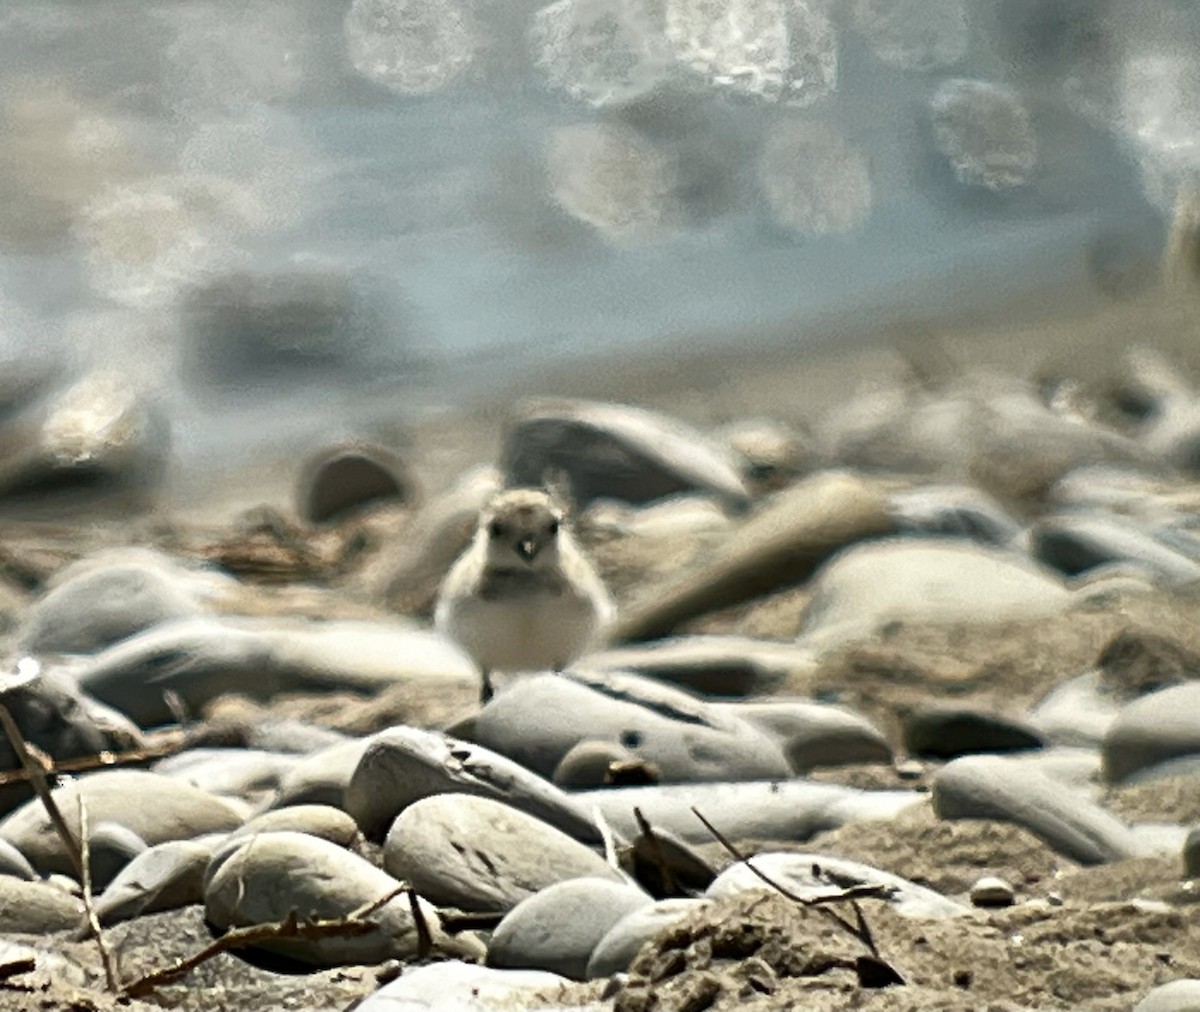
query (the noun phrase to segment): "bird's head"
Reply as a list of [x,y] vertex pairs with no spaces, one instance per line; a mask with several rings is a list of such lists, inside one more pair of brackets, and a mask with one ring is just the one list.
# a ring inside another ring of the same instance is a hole
[[503,569],[551,569],[558,563],[560,538],[565,522],[565,511],[544,491],[533,489],[512,489],[499,493],[481,515],[479,537],[485,540],[489,567]]

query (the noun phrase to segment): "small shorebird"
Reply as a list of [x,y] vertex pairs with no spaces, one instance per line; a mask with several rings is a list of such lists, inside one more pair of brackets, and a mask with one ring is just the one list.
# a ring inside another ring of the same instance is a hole
[[481,513],[474,539],[443,580],[435,611],[435,625],[441,632],[462,645],[483,671],[482,701],[492,698],[492,672],[560,671],[594,644],[615,618],[615,605],[598,575],[569,532],[565,509],[552,493],[523,487],[498,493]]

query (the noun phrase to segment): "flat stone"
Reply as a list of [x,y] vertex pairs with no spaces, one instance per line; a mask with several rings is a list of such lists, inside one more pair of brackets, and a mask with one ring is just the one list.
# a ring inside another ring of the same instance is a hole
[[371,739],[364,738],[346,741],[315,752],[295,764],[283,775],[272,807],[281,809],[288,806],[301,805],[319,805],[343,808],[345,790]]
[[480,746],[458,740],[439,733],[408,727],[396,727],[372,736],[345,790],[344,807],[368,837],[379,840],[385,836],[395,818],[411,804],[437,794],[468,794],[502,802],[558,828],[575,839],[590,844],[600,842],[600,835],[587,810],[558,788],[521,765]]
[[[15,675],[0,675],[0,696],[25,740],[56,761],[94,756],[105,751],[119,752],[140,747],[146,743],[138,728],[121,714],[81,692],[70,672],[56,665],[46,666],[31,657],[19,660]],[[0,788],[0,814],[11,810],[34,795],[28,784],[14,784]],[[0,763],[4,769],[13,769],[20,765],[6,737],[0,736]]]
[[[300,833],[280,832],[254,835],[225,859],[206,884],[204,897],[206,917],[218,930],[281,921],[294,911],[300,920],[342,918],[394,891],[400,884],[388,874],[333,843]],[[362,936],[327,937],[315,940],[270,940],[255,946],[313,966],[376,963],[389,959],[413,959],[418,953],[418,935],[407,897],[399,894],[369,918],[378,928]],[[426,902],[418,901],[427,924],[435,936],[441,931],[437,914]]]
[[898,532],[907,535],[962,538],[997,547],[1009,547],[1020,544],[1023,529],[995,499],[978,489],[965,485],[924,485],[919,487],[897,491],[890,496],[893,521]]
[[639,832],[633,809],[638,808],[654,829],[671,833],[688,843],[711,843],[714,839],[692,811],[694,806],[730,839],[801,842],[821,832],[861,819],[885,819],[922,800],[923,795],[907,791],[865,791],[839,785],[794,780],[727,784],[680,784],[614,788],[576,793],[573,798],[587,809],[597,808],[613,830],[631,839]]
[[742,419],[722,426],[712,434],[733,450],[740,460],[743,478],[757,496],[784,488],[803,475],[815,469],[818,464],[818,456],[812,444],[811,436],[795,427],[773,419],[762,417]]
[[706,696],[742,697],[768,693],[779,688],[791,674],[808,669],[810,659],[790,642],[774,642],[746,636],[728,635],[694,635],[664,638],[651,643],[631,645],[588,654],[573,666],[581,671],[626,672],[669,682]]
[[1106,733],[1102,746],[1105,775],[1110,782],[1119,782],[1135,772],[1175,758],[1200,753],[1200,680],[1168,688],[1145,696],[1126,705]]
[[411,502],[416,496],[415,483],[400,455],[387,447],[367,442],[352,442],[326,448],[309,458],[302,467],[296,490],[296,511],[301,520],[309,524],[323,524],[340,520],[366,507],[385,501],[404,503]]
[[1031,552],[1036,558],[1068,575],[1075,575],[1107,563],[1123,561],[1134,562],[1154,574],[1157,582],[1165,586],[1187,586],[1200,582],[1200,565],[1158,540],[1135,523],[1110,516],[1068,516],[1040,520],[1031,529]]
[[931,706],[917,709],[903,717],[903,741],[909,754],[924,758],[949,759],[968,754],[1013,752],[1043,748],[1044,741],[1037,731],[1019,721],[998,714],[951,706]]
[[1200,979],[1180,979],[1153,988],[1133,1007],[1133,1012],[1200,1012]]
[[882,488],[846,473],[816,474],[768,500],[711,552],[711,558],[656,586],[652,586],[623,610],[610,639],[619,642],[660,638],[690,619],[803,581],[834,552],[861,539],[878,536],[893,530],[887,500]]
[[302,619],[225,619],[189,619],[166,623],[114,645],[94,656],[78,675],[80,687],[145,727],[174,721],[174,716],[164,699],[168,690],[178,696],[190,713],[198,712],[219,695],[235,692],[255,699],[269,699],[283,692],[378,692],[390,686],[412,682],[476,685],[479,677],[475,666],[460,649],[436,633],[401,622],[313,621]]
[[726,531],[731,527],[732,520],[720,503],[709,496],[694,494],[672,496],[646,505],[634,506],[610,499],[596,499],[579,518],[577,524],[578,529],[591,535],[604,534],[643,539],[679,538]]
[[[636,676],[616,673],[596,674],[572,671],[567,676],[537,675],[521,679],[493,698],[473,719],[471,739],[549,778],[569,751],[582,740],[604,741],[623,747],[639,759],[654,766],[662,782],[747,780],[789,776],[791,770],[776,741],[749,723],[675,687]],[[581,722],[578,715],[587,713],[587,720]]]
[[192,748],[161,760],[153,767],[156,772],[215,794],[258,800],[277,791],[284,775],[300,761],[297,756],[252,749],[226,748]]
[[[151,846],[176,839],[191,839],[209,833],[231,831],[244,821],[238,808],[223,799],[156,773],[128,770],[105,770],[89,773],[53,790],[52,795],[72,832],[78,838],[79,815],[78,798],[82,796],[91,828],[108,821],[127,828]],[[0,836],[18,848],[39,872],[73,873],[73,867],[39,799],[34,799],[0,821]]]
[[1097,663],[1104,688],[1117,698],[1127,700],[1192,680],[1200,679],[1200,656],[1174,639],[1143,628],[1127,627],[1116,634],[1101,650]]
[[383,868],[398,879],[410,882],[419,894],[435,904],[470,911],[505,912],[548,885],[574,878],[592,877],[623,881],[621,874],[609,866],[599,854],[542,821],[502,803],[471,795],[442,794],[420,800],[399,814],[386,838]]
[[[969,908],[932,890],[895,875],[861,863],[817,853],[767,852],[754,855],[751,865],[791,892],[809,898],[836,895],[852,885],[877,886],[887,891],[886,901],[899,915],[920,919],[934,919],[960,916],[968,912]],[[720,874],[706,892],[710,897],[724,897],[747,891],[772,888],[743,862],[737,862]]]
[[87,569],[48,592],[31,609],[23,636],[23,646],[32,653],[94,653],[114,643],[165,621],[198,616],[206,610],[185,585],[181,586],[177,573],[171,568],[140,563],[123,563],[100,568]]
[[1029,720],[1048,743],[1067,746],[1098,748],[1121,709],[1120,703],[1104,686],[1102,674],[1097,671],[1089,671],[1057,685],[1029,711]]
[[89,825],[89,850],[92,885],[94,889],[103,890],[131,860],[146,850],[148,846],[140,835],[121,824],[109,821]]
[[751,497],[739,471],[736,457],[724,446],[678,420],[646,409],[611,403],[575,400],[535,400],[521,405],[509,427],[501,464],[510,487],[539,485],[551,471],[564,473],[577,506],[584,509],[594,498],[612,498],[634,503],[648,502],[682,492],[699,491],[711,492],[737,507],[744,507]]
[[1040,617],[1060,612],[1070,604],[1072,595],[1055,574],[1037,568],[1016,555],[969,542],[926,538],[882,540],[849,548],[823,566],[812,582],[812,597],[804,615],[799,641],[820,650],[873,634],[889,623],[995,622]]
[[651,898],[634,886],[596,878],[577,878],[550,886],[523,901],[508,913],[495,930],[488,948],[487,964],[496,967],[547,970],[575,980],[585,979],[588,963],[593,952],[611,928],[631,912],[652,903]]
[[1129,827],[1068,785],[1000,756],[970,756],[953,760],[933,777],[932,798],[935,811],[942,819],[993,819],[1022,825],[1060,853],[1084,864],[1097,864],[1137,856],[1141,849]]
[[582,789],[603,787],[613,782],[615,769],[637,762],[633,753],[619,744],[607,741],[585,740],[579,742],[566,753],[555,769],[551,779],[554,784],[565,789]]
[[984,908],[998,908],[1011,906],[1015,901],[1015,891],[1012,885],[1004,880],[994,876],[986,876],[979,879],[974,883],[969,891],[970,900],[974,906]]
[[37,872],[21,852],[7,840],[0,838],[0,875],[11,876],[27,880],[33,880],[38,877]]
[[358,828],[353,819],[342,810],[328,805],[308,804],[287,807],[259,814],[228,835],[228,839],[237,839],[265,832],[299,832],[322,839],[343,847],[350,847],[358,837]]
[[772,697],[764,699],[717,705],[726,712],[745,720],[767,732],[779,743],[794,773],[801,774],[816,768],[858,763],[891,762],[892,751],[883,734],[864,717],[843,707],[784,697]]
[[174,909],[202,902],[204,877],[212,851],[210,844],[188,840],[179,840],[161,844],[143,851],[126,864],[95,900],[95,911],[102,925],[108,925],[158,911]]
[[356,1012],[510,1012],[526,1006],[525,995],[543,994],[553,988],[568,984],[566,978],[542,971],[497,969],[453,960],[447,960],[424,966],[408,968],[396,979],[390,982],[356,1006]]
[[33,934],[38,935],[80,930],[85,921],[82,901],[50,885],[0,875],[0,934]]
[[711,900],[700,898],[674,898],[660,900],[648,906],[640,906],[615,923],[595,947],[586,967],[586,978],[590,980],[609,977],[626,971],[644,944],[650,941],[662,931],[686,916],[709,905]]

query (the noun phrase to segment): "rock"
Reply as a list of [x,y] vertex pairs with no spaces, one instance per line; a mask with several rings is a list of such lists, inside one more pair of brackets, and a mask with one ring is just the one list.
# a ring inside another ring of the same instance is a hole
[[6,840],[0,838],[0,875],[11,876],[27,880],[32,880],[38,877],[37,873],[30,863],[18,849]]
[[804,615],[799,641],[818,649],[874,633],[887,624],[898,622],[944,623],[966,621],[1002,621],[1038,617],[1060,612],[1070,604],[1071,594],[1053,574],[1024,563],[1018,556],[960,541],[918,538],[885,540],[849,548],[830,560],[818,573],[812,582],[812,597]]
[[349,849],[359,837],[357,826],[349,815],[335,807],[317,804],[308,804],[283,808],[259,814],[228,835],[227,839],[233,840],[268,832],[301,832]]
[[996,547],[1011,547],[1021,542],[1022,528],[992,497],[978,489],[963,485],[925,485],[892,493],[890,499],[893,522],[897,532],[907,536],[922,535],[943,538],[953,537],[967,539]]
[[365,581],[371,594],[402,613],[426,615],[431,613],[442,580],[454,561],[461,555],[473,536],[481,509],[503,485],[501,475],[491,466],[480,466],[467,472],[446,492],[424,505],[401,537],[393,539],[366,568]]
[[1048,409],[1031,383],[1007,377],[965,376],[934,383],[893,388],[861,396],[827,417],[819,437],[827,457],[844,465],[895,473],[937,475],[945,480],[967,481],[1007,501],[1035,498],[1045,494],[1065,473],[1090,464],[1141,463],[1149,456],[1141,446],[1104,428],[1059,415]]
[[[51,792],[72,833],[78,838],[79,816],[78,798],[83,797],[90,828],[110,821],[130,830],[151,846],[172,840],[191,839],[209,833],[230,831],[243,823],[239,810],[228,802],[206,792],[155,773],[127,770],[105,770],[85,774]],[[40,800],[33,799],[0,821],[0,836],[15,845],[41,873],[74,871]]]
[[119,823],[105,821],[89,826],[89,843],[90,871],[93,888],[103,890],[132,859],[147,850],[148,845],[141,836]]
[[1037,144],[1027,108],[1016,91],[1004,85],[981,80],[954,78],[942,82],[933,95],[930,105],[935,145],[949,163],[957,180],[962,184],[1002,191],[1028,183],[1038,164]]
[[354,442],[327,448],[313,456],[303,465],[296,492],[296,512],[303,522],[314,525],[340,521],[357,511],[383,501],[410,503],[416,498],[415,484],[401,456],[386,447],[364,442]]
[[81,900],[69,895],[50,885],[2,875],[0,879],[0,934],[32,934],[39,935],[78,930],[84,923],[84,908]]
[[505,803],[557,828],[577,840],[590,844],[600,842],[600,835],[587,810],[556,787],[519,764],[479,746],[451,738],[443,734],[402,726],[372,736],[345,790],[344,807],[368,837],[380,840],[400,813],[421,799],[440,794],[467,794]]
[[830,473],[813,476],[767,501],[712,551],[710,559],[648,590],[623,611],[611,638],[614,642],[654,639],[671,633],[675,627],[691,618],[803,581],[832,553],[858,540],[887,533],[892,527],[886,497],[879,487],[847,474]]
[[565,978],[552,973],[524,970],[500,970],[450,959],[424,966],[408,968],[396,979],[387,984],[356,1006],[356,1012],[424,1012],[435,1009],[439,1012],[507,1012],[527,1005],[524,995],[544,994],[551,989],[569,983]]
[[343,807],[345,790],[371,738],[350,740],[318,751],[306,757],[288,770],[282,778],[272,807],[278,809],[298,805],[318,805],[339,808]]
[[[654,768],[663,782],[749,780],[788,776],[791,770],[776,742],[752,726],[680,689],[632,675],[569,672],[567,676],[537,675],[521,679],[489,701],[473,720],[471,739],[541,775],[550,777],[568,752],[583,739],[620,745]],[[586,712],[586,723],[578,718]]]
[[[616,782],[620,770],[627,769],[639,762],[633,753],[619,744],[606,741],[587,740],[579,742],[566,753],[555,769],[551,779],[555,785],[569,789],[599,788]],[[644,766],[645,774],[650,775],[655,772]]]
[[[932,890],[892,874],[861,863],[822,854],[768,852],[756,854],[751,861],[754,867],[791,892],[809,898],[839,894],[846,888],[858,885],[877,886],[887,891],[886,901],[899,915],[920,919],[934,919],[960,916],[970,909]],[[747,891],[771,888],[743,862],[738,862],[723,871],[706,891],[710,897],[724,897]]]
[[1014,766],[1011,760],[996,756],[970,756],[951,761],[933,777],[932,796],[935,811],[942,819],[994,819],[1021,825],[1039,837],[1058,852],[1084,864],[1098,864],[1136,856],[1139,852],[1138,843],[1128,827],[1106,811],[1065,784],[1028,767]]
[[154,767],[154,771],[192,785],[214,794],[240,797],[249,800],[260,800],[265,796],[273,796],[283,777],[299,760],[296,756],[248,749],[228,748],[192,748],[161,760]]
[[950,706],[932,706],[918,709],[903,718],[903,735],[905,747],[909,754],[923,758],[950,759],[966,754],[1011,752],[1043,748],[1043,738],[1036,730],[1016,720],[997,714]]
[[540,400],[522,405],[508,431],[501,464],[509,486],[539,486],[551,471],[564,473],[577,507],[583,509],[595,498],[612,498],[634,503],[644,503],[682,492],[703,491],[714,493],[735,507],[745,507],[750,497],[733,455],[721,445],[675,419],[640,408],[602,402]]
[[114,645],[92,658],[77,676],[82,688],[146,727],[174,720],[163,696],[169,689],[194,713],[221,694],[233,692],[264,700],[283,692],[375,692],[392,685],[413,681],[477,684],[478,673],[473,663],[453,644],[431,631],[415,629],[404,623],[270,619],[194,619],[166,623]]
[[1200,753],[1200,681],[1194,681],[1152,693],[1126,705],[1106,733],[1102,746],[1105,776],[1111,782],[1119,782],[1135,772],[1174,758]]
[[524,900],[509,912],[496,928],[488,949],[488,966],[547,970],[575,980],[585,980],[588,962],[593,951],[611,928],[631,912],[652,902],[644,892],[629,885],[598,878],[578,878],[553,885]]
[[642,506],[632,506],[608,499],[596,499],[580,517],[576,527],[587,536],[608,535],[646,539],[678,538],[727,531],[733,522],[719,504],[710,497],[698,495],[677,495]]
[[143,506],[155,492],[168,459],[170,443],[169,425],[159,406],[141,392],[118,370],[92,372],[32,403],[5,423],[4,452],[0,453],[0,494],[6,498],[57,493],[77,508],[81,491],[93,500],[106,492],[115,495],[114,501],[128,508]]
[[180,353],[177,369],[192,396],[223,395],[219,405],[233,394],[261,398],[279,389],[313,384],[314,391],[327,391],[336,383],[357,383],[372,377],[372,370],[399,364],[379,362],[379,350],[398,343],[390,325],[383,323],[384,312],[394,320],[347,269],[323,265],[297,264],[278,269],[229,269],[205,275],[189,287],[179,307]]
[[721,427],[712,434],[724,443],[739,457],[743,479],[756,496],[782,489],[816,467],[817,456],[811,444],[811,438],[791,426],[766,418],[743,419]]
[[1101,674],[1096,671],[1088,671],[1059,685],[1033,707],[1029,714],[1029,721],[1047,743],[1092,748],[1098,748],[1120,710],[1120,705],[1109,692],[1105,691]]
[[842,707],[786,697],[772,697],[716,706],[751,723],[772,735],[780,745],[794,773],[802,774],[814,768],[859,763],[891,762],[892,751],[883,734],[862,716]]
[[984,908],[999,908],[1011,906],[1015,901],[1015,891],[1011,884],[995,876],[986,876],[977,880],[972,886],[969,892],[970,900],[974,906]]
[[176,840],[152,847],[133,857],[109,883],[95,901],[96,914],[103,926],[159,911],[167,910],[202,902],[204,877],[212,851],[210,844],[191,840]]
[[443,794],[426,798],[404,809],[391,826],[384,849],[384,867],[393,877],[411,883],[418,893],[435,904],[469,911],[506,912],[529,896],[554,883],[580,877],[608,878],[620,882],[624,879],[601,856],[551,826],[509,806],[486,798],[457,794]]
[[[45,668],[31,657],[18,662],[16,675],[0,675],[0,699],[9,711],[25,740],[57,761],[93,756],[106,751],[118,752],[141,747],[145,742],[139,730],[123,716],[81,692],[68,672],[55,668]],[[33,795],[32,789],[23,783],[0,788],[0,813],[9,811]],[[0,769],[14,769],[20,765],[6,737],[0,735]]]
[[714,866],[692,846],[670,831],[647,823],[644,827],[639,824],[639,830],[630,843],[616,848],[618,860],[622,869],[649,894],[657,900],[684,895],[696,895],[704,891],[717,876]]
[[805,668],[809,658],[790,643],[773,642],[746,636],[728,635],[695,635],[666,638],[649,643],[626,646],[588,654],[574,665],[575,669],[592,672],[627,672],[673,683],[703,695],[737,697],[768,693],[776,689],[794,672]]
[[904,808],[921,801],[921,795],[906,791],[864,791],[839,785],[794,780],[779,782],[751,782],[736,784],[683,784],[614,788],[576,793],[574,799],[588,810],[597,807],[614,831],[632,839],[639,830],[633,811],[637,807],[655,830],[673,833],[688,843],[713,843],[713,838],[692,811],[693,805],[725,835],[734,840],[776,841],[803,841],[820,832],[857,820],[889,818]]
[[1192,828],[1187,837],[1183,849],[1183,859],[1185,875],[1191,878],[1200,877],[1200,826]]
[[615,923],[595,947],[586,967],[585,976],[590,980],[609,977],[627,970],[642,946],[672,924],[691,913],[709,905],[711,901],[706,899],[678,898],[660,900],[648,906],[640,906]]
[[1116,697],[1126,700],[1191,680],[1200,679],[1200,657],[1175,640],[1144,629],[1128,628],[1118,633],[1103,648],[1097,661],[1104,687]]
[[[206,884],[204,898],[206,918],[220,930],[281,921],[294,911],[300,920],[342,918],[398,889],[399,883],[389,875],[333,843],[300,833],[277,832],[254,835],[225,859]],[[407,896],[398,895],[370,917],[378,929],[359,936],[330,937],[314,940],[270,940],[255,946],[313,966],[371,963],[416,957],[419,950],[418,934]],[[425,920],[434,936],[441,930],[436,912],[423,901],[418,901]]]
[[1179,979],[1153,988],[1134,1006],[1133,1012],[1200,1012],[1200,979]]
[[1110,516],[1073,516],[1040,519],[1031,530],[1031,551],[1035,558],[1068,575],[1075,575],[1110,562],[1127,561],[1136,563],[1151,572],[1163,586],[1188,586],[1200,582],[1200,565],[1159,541],[1133,523]]
[[134,563],[125,563],[102,568],[90,569],[57,586],[38,601],[31,610],[23,638],[24,648],[35,654],[54,653],[94,653],[112,644],[165,621],[194,617],[203,613],[204,607],[166,568]]

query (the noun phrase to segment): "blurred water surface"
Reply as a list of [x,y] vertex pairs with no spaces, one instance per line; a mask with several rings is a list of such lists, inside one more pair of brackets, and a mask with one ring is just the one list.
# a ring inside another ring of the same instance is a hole
[[377,414],[456,406],[527,369],[603,353],[634,357],[678,348],[836,335],[846,342],[887,313],[901,319],[1022,304],[1033,313],[1063,302],[1128,298],[1149,282],[1177,194],[1200,179],[1200,5],[1182,0],[469,0],[90,0],[23,0],[0,7],[0,358],[10,366],[47,361],[74,372],[109,366],[168,405],[179,460],[197,469],[243,449],[349,434]]

